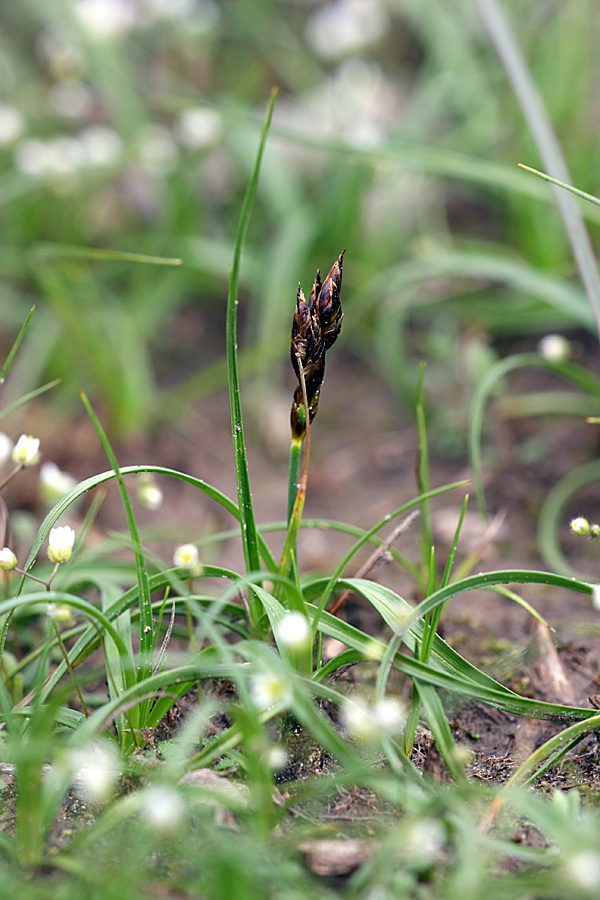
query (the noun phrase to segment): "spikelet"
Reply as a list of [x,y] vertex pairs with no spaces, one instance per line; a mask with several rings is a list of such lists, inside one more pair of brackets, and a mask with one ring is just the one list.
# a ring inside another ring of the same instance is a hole
[[313,421],[317,411],[319,395],[325,372],[325,353],[333,344],[340,333],[343,316],[340,299],[344,250],[333,265],[324,282],[321,281],[320,270],[317,270],[308,303],[299,284],[292,328],[290,353],[292,365],[299,382],[294,394],[291,413],[292,437],[303,439],[306,429],[306,416],[300,380],[300,365],[305,379],[309,421]]

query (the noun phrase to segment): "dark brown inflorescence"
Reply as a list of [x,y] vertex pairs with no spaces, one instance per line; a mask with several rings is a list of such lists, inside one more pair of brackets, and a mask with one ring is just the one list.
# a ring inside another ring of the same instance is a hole
[[295,390],[291,413],[292,436],[303,439],[306,429],[306,412],[304,405],[300,377],[300,365],[305,380],[308,405],[309,421],[312,423],[317,411],[320,389],[323,381],[325,369],[325,353],[333,344],[340,333],[343,316],[340,299],[344,250],[339,256],[323,283],[318,269],[308,303],[299,284],[291,337],[291,361],[299,383]]

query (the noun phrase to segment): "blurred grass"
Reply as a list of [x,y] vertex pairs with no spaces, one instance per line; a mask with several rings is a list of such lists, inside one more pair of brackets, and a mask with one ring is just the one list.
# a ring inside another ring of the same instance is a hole
[[[258,393],[282,368],[296,286],[341,247],[348,247],[345,288],[347,346],[402,397],[413,399],[418,357],[441,315],[449,335],[426,347],[433,384],[437,365],[446,370],[462,334],[475,334],[493,363],[496,340],[539,335],[552,328],[593,328],[593,322],[550,191],[517,169],[517,162],[540,166],[540,157],[475,5],[466,0],[448,6],[439,0],[366,3],[368,18],[357,26],[349,3],[339,3],[331,20],[329,4],[197,2],[169,5],[91,0],[40,4],[30,1],[3,7],[0,61],[4,87],[0,101],[21,119],[15,132],[0,114],[1,304],[8,347],[33,300],[39,304],[28,346],[20,356],[10,389],[16,397],[48,378],[63,378],[62,396],[75,404],[81,387],[105,410],[110,433],[124,438],[184,413],[197,397],[225,384],[225,368],[212,334],[221,327],[236,219],[269,90],[276,84],[280,92],[240,279],[244,310],[242,349],[252,358]],[[568,164],[573,184],[597,194],[598,149],[595,135],[598,27],[590,0],[569,4],[513,1],[504,3]],[[176,271],[112,260],[63,258],[55,244],[184,259]],[[594,240],[599,210],[582,206]]]

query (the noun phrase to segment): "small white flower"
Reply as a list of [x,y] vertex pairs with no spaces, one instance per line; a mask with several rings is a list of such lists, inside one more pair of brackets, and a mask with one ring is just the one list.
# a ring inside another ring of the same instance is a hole
[[75,478],[63,471],[53,462],[48,461],[43,463],[40,468],[40,493],[45,504],[49,506],[53,506],[63,498],[77,483]]
[[398,700],[392,697],[387,696],[376,702],[373,713],[374,721],[382,731],[389,735],[394,735],[400,733],[404,726],[406,718],[404,707]]
[[[339,0],[335,3],[320,4],[307,22],[306,35],[309,46],[321,56],[329,60],[334,56],[338,58],[373,43],[383,36],[389,24],[388,16],[384,5],[376,0]],[[335,41],[331,40],[331,33],[335,33]]]
[[141,811],[144,821],[159,831],[169,831],[176,827],[182,819],[185,811],[185,804],[182,796],[175,788],[161,785],[157,785],[144,790],[141,799]]
[[56,83],[50,90],[48,99],[51,106],[60,116],[71,120],[81,119],[92,112],[94,107],[94,96],[92,91],[85,83],[78,79],[65,79]]
[[119,135],[112,129],[106,126],[94,125],[85,129],[80,133],[79,138],[84,149],[88,165],[95,167],[110,167],[115,165],[121,160],[123,153],[123,143]]
[[252,677],[250,685],[252,697],[255,704],[260,710],[265,710],[275,706],[289,706],[292,699],[292,694],[291,687],[288,681],[279,674],[265,672]]
[[7,571],[13,571],[17,565],[17,558],[13,551],[9,547],[4,547],[0,552],[0,569]]
[[296,652],[300,652],[310,647],[312,640],[312,632],[311,627],[306,617],[300,611],[294,611],[286,614],[285,616],[276,628],[276,635],[278,642],[290,650]]
[[27,176],[36,178],[46,176],[50,168],[52,156],[52,152],[49,146],[46,142],[32,138],[20,142],[16,147],[14,151],[14,162],[18,171]]
[[81,26],[87,31],[90,36],[99,40],[108,40],[120,36],[133,28],[137,23],[137,12],[133,4],[129,4],[124,0],[77,0],[74,11]]
[[191,570],[195,569],[198,564],[199,559],[197,547],[192,544],[183,544],[176,549],[173,556],[174,565],[177,567]]
[[274,772],[278,772],[285,768],[288,761],[288,757],[284,748],[278,745],[273,745],[266,750],[266,761],[269,768]]
[[72,624],[73,620],[71,609],[66,603],[52,603],[52,602],[47,605],[47,616],[54,622],[65,624]]
[[583,851],[569,855],[565,862],[566,873],[575,884],[579,887],[590,891],[600,889],[600,853],[593,851]]
[[560,334],[548,334],[539,341],[537,348],[540,355],[548,361],[559,362],[568,360],[571,354],[571,346],[568,340]]
[[174,170],[178,162],[179,152],[177,145],[170,131],[162,126],[153,123],[146,126],[139,141],[138,151],[141,164],[150,174],[158,176],[166,174]]
[[141,476],[139,480],[136,494],[138,503],[144,508],[151,511],[155,511],[159,509],[163,502],[163,493],[154,480],[151,475],[145,476]]
[[11,439],[5,434],[0,431],[0,465],[2,465],[10,459],[12,453],[13,447],[13,443]]
[[346,698],[342,707],[342,718],[349,733],[352,737],[358,740],[370,740],[373,735],[373,719],[368,706],[366,702],[360,697]]
[[24,127],[24,123],[22,115],[15,107],[7,105],[0,104],[0,145],[6,145],[14,143],[21,135]]
[[571,520],[570,525],[570,529],[573,534],[579,536],[584,536],[588,535],[590,531],[590,527],[589,523],[587,519],[583,517],[578,517]]
[[71,756],[71,764],[75,769],[74,786],[77,791],[86,801],[96,804],[104,802],[111,796],[116,781],[120,773],[116,754],[107,746],[93,745],[87,749],[73,752]]
[[600,585],[595,583],[592,587],[592,605],[595,610],[600,612]]
[[191,107],[181,113],[174,128],[177,139],[186,147],[192,150],[203,148],[211,145],[217,141],[221,134],[222,128],[221,118],[218,112],[210,108],[200,107]]
[[70,526],[63,526],[51,529],[49,537],[49,542],[48,555],[50,560],[55,563],[65,563],[70,559],[75,538],[75,532]]
[[12,458],[14,462],[24,467],[29,467],[35,465],[39,459],[39,452],[40,440],[30,435],[21,434],[12,452]]
[[436,819],[426,818],[413,823],[409,828],[405,836],[404,851],[408,859],[417,858],[433,861],[440,854],[444,847],[446,839],[446,832],[442,823]]
[[348,731],[353,738],[367,742],[378,741],[381,737],[394,735],[401,732],[405,721],[405,714],[403,706],[395,698],[385,697],[378,701],[374,705],[370,705],[361,697],[347,698],[342,709],[342,716]]

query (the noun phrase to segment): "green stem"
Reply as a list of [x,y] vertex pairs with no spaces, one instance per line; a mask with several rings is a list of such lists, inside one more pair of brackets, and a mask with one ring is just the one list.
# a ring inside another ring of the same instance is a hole
[[54,632],[64,661],[75,687],[83,711],[86,718],[89,717],[89,713],[76,678],[56,622],[53,622]]
[[294,505],[298,490],[298,479],[300,455],[302,443],[302,438],[293,436],[290,448],[289,469],[288,492],[287,519],[288,528],[291,520]]
[[297,491],[290,515],[289,522],[280,565],[279,574],[286,577],[292,568],[295,556],[297,539],[303,512],[307,487],[311,445],[311,438],[309,409],[304,371],[298,356],[299,366],[299,374],[302,391],[303,403],[306,416],[306,428],[305,433],[306,441],[301,478],[297,486]]

